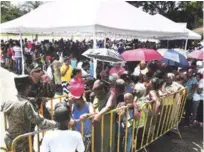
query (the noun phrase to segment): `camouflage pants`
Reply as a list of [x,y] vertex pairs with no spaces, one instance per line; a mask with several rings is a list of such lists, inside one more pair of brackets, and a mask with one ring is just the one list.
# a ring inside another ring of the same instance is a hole
[[15,152],[29,152],[29,148],[28,139],[27,138],[19,140],[18,140],[13,148],[14,149],[11,149],[12,147],[11,148],[13,140],[7,135],[6,135],[4,139],[5,141],[6,146],[9,151],[12,150],[16,149],[15,150]]
[[84,137],[84,142],[85,148],[85,152],[91,152],[91,137]]

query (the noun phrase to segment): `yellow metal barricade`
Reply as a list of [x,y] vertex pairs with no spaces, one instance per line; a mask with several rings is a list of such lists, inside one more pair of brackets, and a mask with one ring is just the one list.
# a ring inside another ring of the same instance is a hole
[[8,148],[2,147],[0,147],[0,152],[10,152],[6,149]]
[[[185,100],[187,95],[187,89],[184,89],[174,94],[166,96],[160,99],[161,105],[159,112],[157,113],[154,112],[154,104],[150,103],[143,103],[140,110],[140,120],[135,120],[134,118],[128,119],[130,115],[132,109],[126,106],[116,109],[110,111],[102,115],[100,122],[95,126],[92,125],[91,136],[90,135],[91,145],[91,149],[90,147],[91,152],[102,152],[106,151],[115,152],[120,152],[122,147],[125,151],[130,148],[132,152],[138,151],[145,148],[157,139],[162,136],[176,127],[178,130],[178,124],[182,117],[185,104]],[[39,131],[35,132],[29,133],[21,135],[14,139],[12,146],[12,152],[16,152],[15,148],[17,143],[20,139],[27,138],[28,142],[28,151],[31,152],[33,151],[33,147],[32,136],[37,135],[46,131]],[[81,124],[81,132],[82,136],[85,136],[84,129],[84,120]],[[100,139],[100,147],[96,147],[97,143],[96,137]],[[51,107],[52,115],[54,112],[54,106],[53,108],[54,103],[50,103]],[[124,110],[125,114],[120,116],[119,110]],[[86,118],[93,120],[93,115]],[[181,138],[179,130],[177,132]],[[131,138],[131,146],[129,142]],[[55,102],[52,99],[51,102]],[[122,119],[126,118],[125,121]],[[38,147],[40,146],[38,142]],[[116,133],[115,128],[117,131]]]

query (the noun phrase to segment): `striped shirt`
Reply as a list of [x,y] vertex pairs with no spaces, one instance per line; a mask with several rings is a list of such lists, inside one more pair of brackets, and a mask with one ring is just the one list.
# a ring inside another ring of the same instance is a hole
[[14,45],[13,50],[15,54],[15,58],[21,58],[22,57],[21,54],[21,48],[17,46],[15,46]]

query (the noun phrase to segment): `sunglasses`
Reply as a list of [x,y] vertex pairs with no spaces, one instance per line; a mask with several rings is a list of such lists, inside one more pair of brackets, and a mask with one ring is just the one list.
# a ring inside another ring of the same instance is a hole
[[41,70],[38,70],[34,71],[34,73],[39,73],[43,71]]

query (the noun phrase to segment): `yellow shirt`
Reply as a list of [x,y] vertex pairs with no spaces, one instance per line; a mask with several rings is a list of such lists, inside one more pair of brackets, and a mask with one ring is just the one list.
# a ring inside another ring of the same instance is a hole
[[[64,81],[69,82],[71,78],[72,72],[72,68],[69,64],[69,69],[67,71],[64,76],[61,76],[61,80]],[[62,74],[66,69],[67,67],[67,65],[63,64],[65,65],[62,65],[61,69],[60,70]]]

